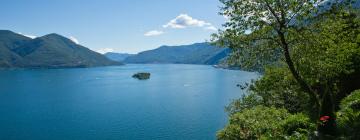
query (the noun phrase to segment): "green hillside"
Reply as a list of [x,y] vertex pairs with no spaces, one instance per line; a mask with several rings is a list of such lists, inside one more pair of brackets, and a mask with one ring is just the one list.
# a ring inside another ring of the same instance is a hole
[[89,49],[73,42],[69,39],[60,35],[56,34],[51,34],[43,36],[38,38],[32,39],[10,31],[2,30],[0,32],[0,67],[15,67],[38,68],[51,68],[74,67],[88,67],[99,66],[116,65],[120,63],[112,61],[104,56]]
[[124,62],[127,63],[167,63],[194,64],[207,64],[211,65],[216,64],[227,56],[230,51],[226,48],[222,48],[214,46],[209,45],[211,44],[205,43],[196,43],[191,45],[173,46],[163,46],[153,50],[145,51],[133,56],[126,58]]

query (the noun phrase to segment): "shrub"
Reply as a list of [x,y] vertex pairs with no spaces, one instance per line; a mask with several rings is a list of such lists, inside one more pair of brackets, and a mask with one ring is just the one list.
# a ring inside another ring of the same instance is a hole
[[306,115],[302,114],[294,114],[296,115],[291,115],[284,120],[281,125],[282,129],[283,127],[284,135],[289,139],[307,139],[307,138],[315,129],[315,124],[309,123],[311,122],[309,118]]
[[245,109],[242,111],[234,114],[230,116],[229,124],[222,130],[218,132],[217,136],[219,140],[244,139],[306,139],[310,131],[314,129],[314,125],[310,123],[309,118],[302,114],[297,114],[293,115],[289,113],[286,109],[279,109],[272,107],[257,106],[250,109]]
[[240,99],[233,100],[225,109],[230,115],[235,113],[240,112],[246,109],[250,109],[255,107],[259,105],[263,105],[263,102],[262,97],[259,96],[253,93],[250,93],[247,95],[242,96]]
[[303,112],[309,110],[309,105],[310,107],[308,94],[301,91],[300,86],[296,82],[293,77],[290,73],[290,71],[285,68],[281,67],[269,67],[265,69],[265,73],[262,78],[258,80],[250,86],[250,91],[261,97],[265,106],[274,106],[278,108],[283,108],[287,109],[290,113],[294,113]]
[[341,108],[339,112],[337,112],[338,121],[338,125],[343,136],[347,139],[360,139],[360,94],[360,90],[357,90],[347,97],[342,100],[340,105],[340,109]]

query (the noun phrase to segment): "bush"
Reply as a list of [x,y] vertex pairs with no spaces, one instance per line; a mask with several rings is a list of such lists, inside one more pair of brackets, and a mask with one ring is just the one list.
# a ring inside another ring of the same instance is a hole
[[224,109],[231,115],[234,114],[238,112],[240,112],[246,109],[250,109],[255,107],[259,105],[263,105],[263,101],[261,97],[253,93],[250,93],[250,94],[242,96],[242,98],[234,100]]
[[288,136],[287,138],[290,139],[307,139],[307,138],[315,129],[315,124],[309,123],[311,122],[309,118],[306,115],[302,114],[294,114],[296,115],[291,115],[284,120],[281,125],[282,129],[283,127],[284,134]]
[[339,112],[337,112],[338,122],[339,127],[342,134],[347,139],[360,139],[360,94],[360,90],[357,90],[347,97],[342,100],[340,105],[340,109],[341,108]]
[[306,139],[310,131],[314,129],[314,125],[310,123],[309,118],[302,114],[297,114],[293,115],[289,113],[286,109],[277,109],[273,107],[256,106],[256,107],[249,109],[245,109],[242,111],[234,114],[230,116],[229,124],[222,130],[218,132],[217,136],[219,140],[240,139]]
[[283,67],[279,67],[273,68],[269,67],[265,69],[265,73],[262,78],[253,83],[250,88],[250,92],[251,92],[259,96],[263,99],[263,105],[268,106],[273,106],[279,108],[283,108],[287,109],[290,113],[294,113],[305,112],[312,113],[307,110],[312,110],[311,107],[309,95],[301,91],[299,84],[295,80],[288,69]]

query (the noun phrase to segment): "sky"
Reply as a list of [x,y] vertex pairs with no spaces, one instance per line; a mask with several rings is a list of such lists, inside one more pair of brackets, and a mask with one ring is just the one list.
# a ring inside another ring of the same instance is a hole
[[222,16],[218,14],[221,4],[218,0],[0,0],[0,30],[8,30],[32,37],[37,37],[52,33],[57,33],[69,38],[78,43],[93,50],[100,52],[106,52],[111,51],[125,53],[135,53],[156,48],[163,45],[183,45],[206,41],[210,39],[210,35],[220,28],[226,19]]

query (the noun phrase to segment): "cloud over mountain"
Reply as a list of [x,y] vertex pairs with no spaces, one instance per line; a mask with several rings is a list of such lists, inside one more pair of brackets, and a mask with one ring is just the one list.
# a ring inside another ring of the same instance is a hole
[[72,36],[70,36],[69,39],[74,42],[74,43],[79,44],[79,43],[78,39]]
[[36,38],[38,36],[32,35],[24,34],[20,32],[18,34],[28,37],[32,39]]
[[104,54],[110,52],[114,52],[114,49],[110,48],[101,48],[95,51],[102,54]]

